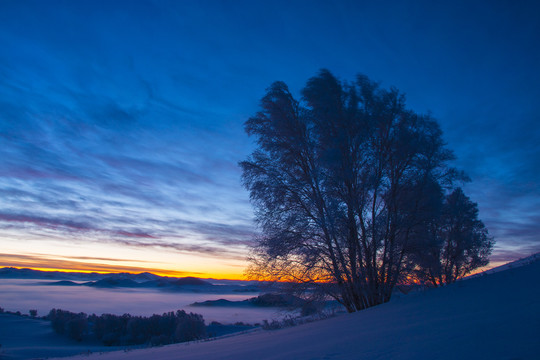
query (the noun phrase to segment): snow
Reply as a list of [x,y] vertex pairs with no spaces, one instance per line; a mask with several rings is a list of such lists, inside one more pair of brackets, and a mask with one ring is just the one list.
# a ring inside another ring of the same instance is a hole
[[482,275],[442,288],[412,293],[385,304],[356,313],[344,315],[322,321],[274,331],[259,331],[202,342],[172,345],[163,347],[80,356],[80,359],[100,360],[141,359],[188,359],[192,360],[223,359],[382,359],[540,359],[540,287],[538,281],[540,274],[540,261],[534,259],[501,271]]
[[[82,344],[70,339],[66,337],[60,336],[53,332],[50,322],[45,320],[28,318],[9,314],[0,314],[0,359],[5,360],[13,360],[43,358],[55,356],[69,356],[79,354],[90,351],[94,352],[114,350],[98,342]],[[119,346],[114,349],[120,349]]]
[[496,267],[491,268],[479,274],[471,275],[471,277],[480,276],[478,275],[486,274],[490,274],[510,269],[526,265],[531,264],[539,260],[540,260],[540,253],[536,253],[524,258],[519,259]]

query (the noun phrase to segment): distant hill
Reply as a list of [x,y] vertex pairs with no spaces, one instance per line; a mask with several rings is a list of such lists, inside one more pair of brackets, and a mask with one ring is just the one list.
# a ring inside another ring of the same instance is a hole
[[0,278],[9,279],[36,279],[59,280],[91,281],[96,281],[111,277],[118,279],[129,279],[135,281],[147,281],[160,279],[164,277],[146,272],[136,274],[128,273],[92,273],[72,272],[50,271],[42,271],[25,268],[21,269],[10,267],[0,268]]
[[200,302],[196,302],[189,305],[192,306],[214,307],[243,307],[247,305],[251,305],[246,301],[248,300],[238,301],[232,301],[224,299],[219,299],[217,300],[208,300]]
[[179,278],[159,276],[151,273],[146,272],[134,274],[130,273],[91,273],[71,272],[49,271],[42,271],[25,268],[21,269],[10,267],[0,268],[0,278],[9,279],[32,279],[61,280],[54,285],[75,285],[68,281],[89,281],[93,283],[83,285],[102,287],[107,287],[116,286],[120,287],[139,286],[140,283],[147,283],[146,286],[157,286],[160,284],[164,286],[175,285],[212,285],[210,283],[200,279],[192,277]]
[[183,277],[185,278],[180,278],[171,282],[172,285],[179,286],[205,286],[212,285],[212,284],[206,281],[193,277]]
[[201,302],[196,302],[190,305],[192,306],[221,307],[240,307],[244,306],[265,307],[297,307],[304,304],[305,300],[292,295],[267,293],[241,301],[232,301],[224,299],[213,300],[209,300]]
[[110,277],[103,279],[93,282],[82,284],[88,286],[104,288],[121,287],[126,287],[131,288],[136,287],[140,287],[141,283],[135,281],[130,279]]
[[45,283],[45,285],[60,286],[82,286],[83,284],[67,280],[60,280],[62,281],[51,282],[49,283]]
[[204,287],[204,291],[215,292],[229,291],[234,292],[257,292],[260,290],[254,282],[246,282],[238,280],[231,281],[227,280],[219,280],[219,285],[214,285],[212,282],[194,277],[185,277],[181,278],[169,277],[164,277],[153,274],[147,272],[135,274],[127,273],[86,273],[51,271],[41,271],[24,268],[20,269],[10,267],[0,268],[0,279],[25,279],[48,280],[57,280],[59,281],[45,283],[44,285],[59,286],[87,286],[99,288],[154,288],[166,291],[197,291]]

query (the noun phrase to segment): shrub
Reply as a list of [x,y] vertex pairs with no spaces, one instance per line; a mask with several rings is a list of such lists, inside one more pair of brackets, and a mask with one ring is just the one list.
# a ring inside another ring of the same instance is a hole
[[263,320],[262,328],[265,330],[274,330],[279,329],[283,327],[281,323],[279,321],[273,320],[270,322],[266,321],[268,320]]

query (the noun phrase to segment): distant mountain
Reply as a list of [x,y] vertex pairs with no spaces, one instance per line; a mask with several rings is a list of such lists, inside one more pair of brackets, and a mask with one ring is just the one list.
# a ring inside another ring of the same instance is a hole
[[206,281],[193,277],[183,277],[185,278],[180,278],[171,282],[171,285],[180,286],[207,286],[212,285],[212,284]]
[[121,273],[91,273],[71,272],[49,271],[42,271],[25,268],[21,269],[10,267],[0,268],[0,278],[9,279],[37,279],[60,280],[85,281],[97,281],[106,279],[125,280],[131,280],[135,282],[155,281],[161,279],[179,280],[177,278],[162,277],[151,273],[146,272],[134,274],[125,272]]
[[42,271],[24,268],[20,269],[9,267],[5,267],[0,269],[0,278],[9,279],[40,279],[63,280],[97,280],[103,278],[107,276],[106,274],[92,273],[65,272],[55,271]]
[[72,282],[74,281],[64,280],[60,280],[62,281],[58,281],[49,283],[45,283],[45,285],[60,286],[82,286],[83,284]]
[[[139,273],[135,274],[131,273],[127,273],[123,272],[124,273],[114,273],[102,274],[107,276],[106,277],[106,278],[110,278],[121,279],[131,280],[139,282],[149,281],[153,281],[164,278],[169,278],[167,277],[163,277],[147,272]],[[172,278],[170,279],[174,279],[176,278]]]
[[[145,272],[136,274],[126,273],[86,273],[51,271],[41,271],[24,268],[20,269],[10,267],[0,268],[0,279],[18,279],[59,280],[55,282],[46,283],[45,285],[68,286],[87,286],[99,288],[155,288],[167,291],[201,291],[204,287],[204,291],[215,292],[258,292],[260,290],[256,283],[237,280],[219,280],[219,284],[213,284],[212,282],[193,277],[186,277],[180,278],[159,276],[151,273]],[[210,280],[216,282],[216,280]]]
[[253,305],[248,302],[248,300],[238,301],[232,301],[224,299],[220,299],[216,300],[208,300],[200,302],[197,302],[190,304],[191,306],[218,307],[240,307],[251,306]]
[[121,278],[113,277],[110,277],[93,282],[86,283],[82,285],[103,288],[125,287],[129,288],[140,287],[141,283],[130,279],[119,277]]

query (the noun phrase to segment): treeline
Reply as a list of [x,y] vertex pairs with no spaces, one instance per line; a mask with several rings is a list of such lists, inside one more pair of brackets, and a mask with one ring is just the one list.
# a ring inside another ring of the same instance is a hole
[[190,313],[180,310],[159,315],[155,314],[149,317],[135,316],[125,314],[121,316],[109,314],[98,316],[94,314],[76,313],[53,308],[45,318],[51,321],[51,325],[56,333],[67,336],[78,341],[85,339],[97,339],[107,346],[152,344],[152,346],[176,343],[201,339],[206,337],[206,327],[202,315]]

